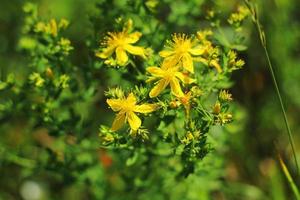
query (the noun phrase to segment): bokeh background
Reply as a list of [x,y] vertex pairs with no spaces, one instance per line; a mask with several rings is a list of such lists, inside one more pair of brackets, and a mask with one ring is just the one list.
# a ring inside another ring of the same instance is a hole
[[[248,48],[240,53],[241,58],[245,59],[246,65],[243,69],[234,73],[232,91],[235,101],[234,106],[235,118],[234,122],[221,131],[217,128],[213,132],[215,139],[213,143],[215,150],[207,159],[204,164],[204,175],[200,177],[192,176],[182,181],[164,186],[166,194],[150,186],[148,191],[137,191],[124,189],[127,182],[120,180],[113,170],[105,167],[111,163],[111,157],[104,151],[96,148],[76,153],[83,161],[88,163],[96,157],[102,162],[80,171],[76,168],[79,178],[74,180],[68,171],[73,169],[62,166],[51,166],[32,169],[33,161],[26,158],[26,154],[32,154],[40,150],[32,145],[41,138],[32,137],[30,131],[26,114],[21,113],[0,118],[0,199],[120,199],[117,195],[123,195],[124,199],[227,199],[232,200],[247,199],[251,200],[268,199],[276,200],[293,199],[293,194],[281,170],[276,156],[277,152],[281,154],[297,183],[300,187],[300,183],[293,160],[283,119],[267,65],[263,50],[259,42],[259,37],[252,23],[249,19],[244,25],[244,30],[247,36],[246,44]],[[300,160],[300,58],[300,0],[266,0],[258,2],[260,18],[265,30],[268,47],[286,107],[288,116],[295,139],[297,155]],[[42,19],[58,18],[65,18],[72,22],[66,34],[75,47],[70,59],[80,68],[88,67],[91,52],[88,41],[100,38],[95,30],[107,25],[100,15],[114,16],[123,9],[126,2],[122,0],[114,0],[108,4],[102,4],[103,0],[41,0],[35,1],[39,7],[39,14]],[[21,37],[24,15],[22,9],[25,1],[19,0],[0,0],[0,80],[4,81],[9,73],[15,73],[17,79],[23,80],[23,75],[27,73],[27,58],[18,48],[18,44]],[[164,29],[170,33],[183,31],[192,32],[201,19],[198,8],[205,2],[201,0],[162,0],[163,15],[158,16],[168,25]],[[97,129],[99,124],[103,122],[108,124],[110,120],[102,118],[101,113],[106,112],[105,105],[100,106],[98,111],[89,108],[88,105],[82,104],[83,110],[87,109],[85,115],[90,115],[100,120],[95,120],[90,124],[86,135],[90,140],[84,140],[79,144],[90,148],[97,139]],[[243,1],[233,0],[216,0],[215,3],[220,16],[225,19]],[[7,97],[5,93],[0,93],[0,111]],[[95,25],[92,20],[99,20],[102,24]],[[94,104],[100,103],[101,95]],[[44,139],[43,130],[38,130]],[[45,152],[40,157],[47,156]],[[277,145],[278,152],[273,144]],[[140,192],[144,194],[137,197]],[[108,7],[100,9],[104,5]]]

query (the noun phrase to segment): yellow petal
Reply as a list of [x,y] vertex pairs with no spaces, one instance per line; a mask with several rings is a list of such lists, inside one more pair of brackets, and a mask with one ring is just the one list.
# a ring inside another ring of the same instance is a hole
[[146,84],[147,83],[154,81],[158,79],[158,77],[150,77],[146,80]]
[[168,57],[174,54],[174,51],[167,50],[163,50],[159,52],[159,55],[164,58],[167,57]]
[[143,34],[139,32],[135,32],[130,34],[129,34],[127,38],[126,37],[126,42],[130,44],[136,43],[140,38],[142,35]]
[[164,72],[161,68],[157,67],[156,67],[152,66],[154,67],[149,67],[146,69],[147,71],[148,72],[154,76],[158,77],[162,77]]
[[116,112],[121,110],[122,106],[122,105],[124,101],[119,99],[107,99],[106,101],[109,106],[110,106],[112,110]]
[[113,131],[117,131],[118,130],[124,125],[125,121],[125,119],[126,117],[124,112],[121,112],[117,114],[113,122],[111,130]]
[[205,49],[200,47],[196,47],[192,49],[189,49],[189,53],[190,53],[195,56],[197,56],[202,55],[205,51]]
[[170,81],[170,84],[171,90],[174,95],[178,97],[183,97],[184,95],[184,93],[183,93],[180,85],[178,79],[174,78]]
[[127,103],[134,104],[136,104],[136,98],[133,93],[130,93],[127,98],[127,100],[126,98]]
[[141,104],[143,105],[139,105],[135,106],[134,112],[144,113],[148,113],[152,112],[156,110],[158,106],[155,104]]
[[115,46],[110,46],[108,47],[102,50],[104,51],[100,52],[96,52],[96,56],[100,58],[105,59],[111,56],[113,53],[115,49]]
[[167,80],[163,79],[157,82],[157,83],[152,89],[149,94],[150,98],[153,98],[159,95],[166,87],[169,83]]
[[118,63],[118,64],[122,66],[126,64],[128,60],[128,57],[125,51],[122,47],[117,47],[116,52],[116,59]]
[[191,84],[191,83],[195,82],[195,80],[191,78],[187,75],[184,74],[180,72],[176,72],[175,75],[176,77],[180,79],[183,83],[187,84]]
[[145,58],[146,57],[145,54],[145,49],[142,47],[135,46],[129,45],[127,45],[123,48],[131,54],[140,56]]
[[206,58],[200,57],[194,57],[194,59],[193,57],[194,61],[204,63],[202,64],[208,65],[208,60]]
[[192,58],[189,54],[187,54],[183,56],[182,59],[183,68],[184,68],[188,71],[192,73],[194,73],[193,59]]
[[161,68],[166,70],[167,69],[171,68],[176,67],[180,59],[180,58],[174,55],[175,56],[171,56],[169,57],[164,59],[163,63],[161,64]]
[[139,117],[133,112],[129,112],[128,114],[127,112],[127,116],[128,122],[132,130],[138,130],[141,125],[141,121]]

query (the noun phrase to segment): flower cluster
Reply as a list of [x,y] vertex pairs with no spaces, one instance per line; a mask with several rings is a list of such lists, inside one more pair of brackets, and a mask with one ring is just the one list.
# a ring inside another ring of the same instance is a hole
[[69,39],[64,36],[64,31],[69,27],[69,22],[65,19],[55,20],[57,19],[41,20],[38,15],[37,8],[34,4],[28,3],[24,6],[25,16],[25,22],[23,29],[23,34],[19,41],[18,48],[28,55],[30,61],[29,65],[31,71],[27,78],[26,83],[23,87],[32,91],[25,94],[22,92],[27,90],[20,89],[20,93],[31,100],[28,107],[23,107],[29,111],[42,113],[39,120],[48,124],[52,122],[53,127],[59,127],[57,126],[59,119],[55,115],[59,112],[57,109],[65,99],[66,94],[70,91],[70,85],[72,81],[72,73],[74,69],[71,65],[68,57],[71,51],[74,49]]
[[[4,167],[4,178],[0,181],[4,186],[16,172],[22,191],[14,192],[15,186],[11,184],[1,197],[24,197],[23,186],[38,173],[42,175],[36,183],[39,185],[47,183],[42,189],[42,198],[69,197],[79,194],[78,198],[105,199],[189,199],[204,194],[214,193],[216,189],[199,191],[202,182],[220,180],[219,174],[223,174],[210,169],[219,168],[222,161],[216,154],[202,161],[212,149],[210,145],[217,141],[219,146],[226,142],[226,135],[219,134],[222,126],[234,120],[235,112],[231,106],[232,96],[228,90],[232,84],[231,75],[233,71],[239,69],[245,64],[239,57],[239,51],[246,50],[245,37],[235,29],[244,17],[243,9],[231,17],[230,24],[226,23],[227,16],[220,18],[219,1],[200,0],[163,0],[121,1],[102,0],[90,4],[61,1],[63,8],[49,16],[48,8],[59,8],[56,1],[49,4],[41,3],[40,11],[35,3],[25,3],[23,8],[25,13],[21,15],[5,12],[0,14],[8,22],[19,22],[3,27],[7,34],[0,37],[1,61],[8,66],[0,69],[0,131],[4,137],[0,138],[0,165]],[[89,17],[74,21],[70,24],[67,20],[57,18],[62,14],[68,18],[78,19],[79,14],[89,13]],[[72,187],[63,188],[57,193],[50,188],[62,182]],[[94,136],[100,123],[99,140]],[[17,43],[16,51],[8,45]],[[195,172],[188,180],[181,179]],[[178,188],[191,188],[184,190],[178,192]],[[124,21],[128,16],[133,19]],[[197,187],[188,187],[194,183]],[[15,17],[10,21],[8,16]],[[7,6],[14,10],[15,6]],[[66,7],[68,12],[62,12]],[[69,25],[74,27],[68,30]]]
[[[216,43],[216,33],[211,29],[198,30],[195,34],[175,33],[166,41],[162,50],[148,54],[148,47],[134,46],[142,37],[142,33],[133,31],[132,20],[128,20],[121,32],[109,32],[101,46],[96,52],[96,56],[104,61],[101,66],[124,66],[120,68],[115,68],[129,84],[130,88],[123,89],[119,87],[109,89],[105,94],[107,98],[106,103],[116,114],[110,128],[102,125],[99,130],[99,135],[103,145],[112,145],[116,147],[132,149],[139,148],[141,144],[137,140],[151,144],[148,148],[156,148],[155,145],[170,144],[170,148],[173,148],[175,152],[179,151],[180,159],[184,166],[183,171],[188,174],[196,161],[203,158],[210,150],[207,140],[207,134],[213,125],[224,125],[233,121],[233,116],[229,107],[229,103],[232,99],[231,94],[222,85],[227,84],[230,74],[244,65],[244,61],[238,58],[236,50],[229,48],[221,43]],[[133,59],[135,56],[148,59],[141,60]],[[125,126],[126,122],[130,126]],[[161,140],[156,139],[161,136]]]
[[[231,50],[227,52],[225,62],[220,62],[221,49],[213,44],[211,38],[214,34],[212,30],[207,29],[198,32],[194,35],[189,36],[183,33],[177,33],[173,34],[171,40],[167,40],[165,47],[158,54],[161,60],[159,66],[147,66],[144,73],[143,77],[148,74],[147,80],[143,79],[144,87],[132,89],[127,96],[121,88],[110,89],[106,94],[108,98],[106,102],[113,111],[117,112],[116,116],[112,124],[111,131],[116,131],[121,129],[126,122],[130,125],[130,133],[143,131],[142,125],[142,121],[139,115],[152,113],[160,109],[165,113],[171,110],[181,110],[181,105],[184,109],[186,123],[196,121],[193,114],[192,109],[200,106],[199,98],[204,94],[201,88],[201,79],[204,78],[198,75],[206,71],[212,71],[212,76],[221,77],[225,74],[240,68],[243,64],[243,60],[238,60],[235,52]],[[141,37],[143,33],[131,31],[132,27],[132,20],[128,20],[121,32],[109,32],[103,43],[101,49],[96,52],[96,56],[104,60],[105,65],[136,67],[134,64],[130,63],[128,54],[135,55],[146,58],[146,48],[138,46],[133,46]],[[231,99],[231,95],[225,91],[221,91],[219,99],[227,99],[217,101],[212,110],[208,111],[201,110],[216,124],[224,124],[230,122],[232,117],[223,107],[223,103]],[[188,138],[190,138],[191,130],[189,130]],[[103,139],[108,137],[104,134]],[[200,130],[192,130],[198,132]],[[163,91],[170,91],[169,93]]]
[[249,15],[250,14],[248,8],[244,6],[238,6],[237,10],[234,14],[233,12],[228,19],[228,23],[232,25],[238,29],[236,30],[240,30],[241,26],[241,24]]
[[244,66],[245,62],[241,59],[238,59],[237,57],[237,53],[235,51],[231,50],[230,50],[227,55],[228,57],[228,64],[227,68],[228,67],[230,71],[234,71],[235,70],[240,69]]
[[38,33],[44,33],[50,35],[54,36],[52,37],[57,37],[59,31],[62,30],[66,29],[68,27],[69,23],[66,19],[61,19],[58,24],[57,21],[54,19],[49,20],[51,21],[44,23],[46,22],[41,22],[41,21],[36,24],[34,28],[34,31]]

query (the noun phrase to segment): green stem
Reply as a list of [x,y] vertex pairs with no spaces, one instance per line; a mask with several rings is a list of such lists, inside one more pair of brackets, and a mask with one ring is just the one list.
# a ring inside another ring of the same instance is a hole
[[290,128],[288,119],[287,117],[285,108],[283,102],[282,97],[274,71],[273,65],[272,65],[267,47],[265,35],[260,23],[257,10],[257,9],[258,8],[248,1],[250,0],[245,0],[245,2],[252,16],[252,19],[255,25],[260,37],[260,41],[264,51],[267,61],[269,70],[271,74],[273,83],[276,91],[277,97],[279,101],[284,120],[288,135],[290,145],[291,145],[293,155],[297,171],[298,175],[299,173],[299,168],[297,159],[296,154],[294,141],[292,133]]
[[278,155],[279,159],[279,162],[286,178],[287,178],[287,180],[293,192],[296,197],[297,200],[300,200],[300,194],[298,189],[290,173],[289,172],[289,171],[281,157],[279,153]]
[[294,141],[291,130],[289,124],[287,116],[285,109],[280,91],[278,85],[274,72],[271,61],[270,62],[269,54],[266,47],[264,45],[264,49],[265,53],[268,63],[269,68],[272,78],[274,84],[278,99],[280,103],[281,110],[284,118],[285,124],[288,134],[290,144],[292,149],[294,159],[296,166],[297,172],[299,175],[299,168],[297,159],[296,154],[295,146]]

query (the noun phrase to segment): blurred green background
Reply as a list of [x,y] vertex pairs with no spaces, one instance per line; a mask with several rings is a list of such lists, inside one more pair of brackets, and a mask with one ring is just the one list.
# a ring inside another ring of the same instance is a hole
[[[95,150],[97,153],[91,153],[97,144],[97,126],[103,122],[109,123],[108,119],[102,117],[99,113],[107,111],[105,105],[100,105],[98,112],[82,104],[87,110],[85,115],[92,115],[96,119],[90,124],[86,135],[90,140],[82,140],[80,144],[83,149],[87,146],[84,154],[77,149],[78,157],[86,162],[99,158],[102,164],[92,161],[87,170],[76,169],[76,174],[79,178],[75,181],[70,174],[71,168],[60,167],[36,168],[32,171],[33,160],[19,155],[33,154],[40,149],[31,147],[33,139],[26,130],[28,125],[25,113],[0,119],[0,199],[121,199],[118,195],[124,195],[122,199],[173,199],[260,200],[268,199],[281,200],[294,198],[291,190],[279,166],[274,145],[276,143],[280,152],[299,186],[300,182],[294,164],[282,116],[262,47],[260,45],[258,35],[250,19],[244,26],[247,37],[247,50],[242,52],[241,56],[246,62],[244,69],[234,73],[234,84],[231,91],[235,100],[235,121],[222,131],[218,127],[213,131],[214,137],[212,141],[215,151],[208,156],[203,164],[203,171],[197,172],[201,176],[191,176],[185,180],[175,183],[167,183],[173,180],[167,175],[165,185],[149,186],[149,190],[143,191],[125,190],[127,182],[119,179],[115,169],[106,168],[105,163],[109,165],[111,159],[104,150]],[[300,161],[300,115],[300,0],[267,0],[258,2],[260,18],[266,32],[267,44],[284,99],[296,144],[297,155]],[[70,56],[72,61],[80,69],[89,69],[90,58],[92,53],[90,41],[97,40],[102,36],[97,34],[101,27],[107,27],[112,20],[106,22],[102,16],[115,16],[126,11],[125,1],[119,0],[110,1],[98,0],[42,0],[33,2],[38,3],[40,19],[65,18],[71,22],[70,27],[65,34],[72,42],[74,49]],[[4,81],[9,73],[15,73],[16,79],[22,81],[27,71],[28,58],[18,48],[18,42],[21,37],[24,18],[22,7],[25,1],[19,0],[1,0],[0,13],[0,80]],[[159,3],[162,10],[157,17],[161,19],[167,27],[160,28],[168,33],[184,31],[189,33],[197,29],[199,21],[203,20],[203,13],[199,13],[199,7],[204,4],[204,0],[164,0]],[[205,5],[215,4],[220,17],[226,19],[231,11],[244,2],[236,0],[206,1]],[[7,98],[4,93],[0,93],[0,103],[4,104]],[[103,103],[100,96],[100,102],[92,102],[96,104]],[[142,21],[136,23],[141,27]],[[100,91],[106,87],[104,83]],[[46,151],[41,156],[46,156]]]

